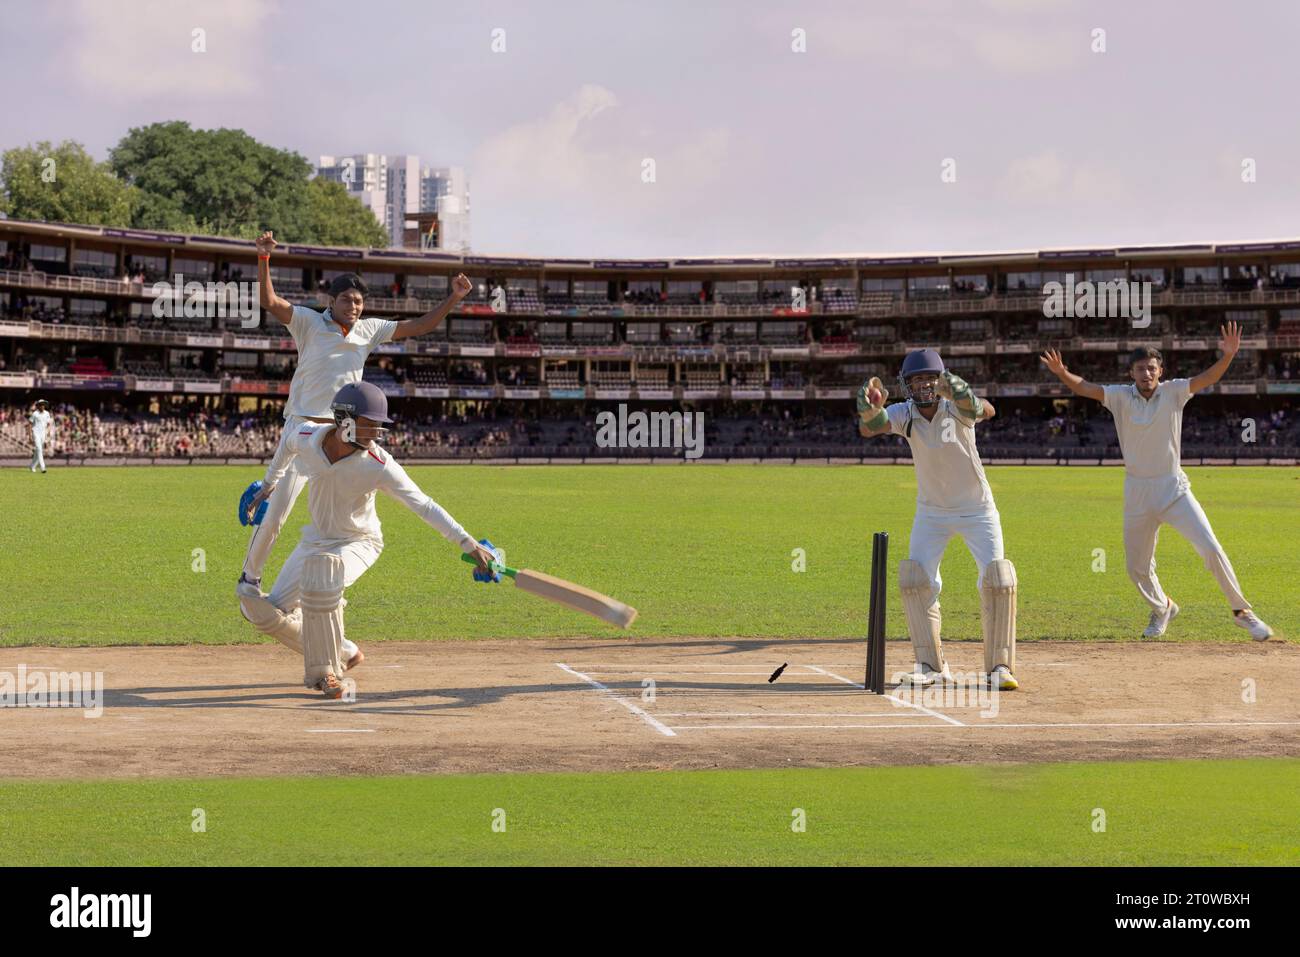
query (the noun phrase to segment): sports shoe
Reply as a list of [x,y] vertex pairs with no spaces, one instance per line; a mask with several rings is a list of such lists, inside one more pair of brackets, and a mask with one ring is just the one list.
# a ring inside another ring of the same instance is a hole
[[914,672],[904,672],[897,675],[900,684],[906,684],[915,687],[926,687],[937,683],[954,681],[948,666],[945,661],[941,671],[937,671],[928,666],[919,666]]
[[358,646],[356,653],[349,658],[344,667],[344,671],[350,671],[363,663],[365,659],[365,655]]
[[1155,611],[1151,613],[1148,625],[1143,633],[1143,637],[1150,638],[1160,637],[1164,634],[1170,621],[1179,613],[1180,609],[1172,600],[1167,598],[1168,603],[1164,612]]
[[344,692],[344,687],[337,677],[332,674],[328,674],[313,686],[314,690],[321,692],[328,699],[335,700],[341,698]]
[[1234,622],[1240,627],[1246,629],[1255,641],[1264,641],[1273,636],[1274,632],[1268,625],[1260,620],[1251,610],[1248,609],[1234,614]]
[[990,685],[998,690],[1005,691],[1009,691],[1018,689],[1018,682],[1007,665],[997,665],[990,676]]

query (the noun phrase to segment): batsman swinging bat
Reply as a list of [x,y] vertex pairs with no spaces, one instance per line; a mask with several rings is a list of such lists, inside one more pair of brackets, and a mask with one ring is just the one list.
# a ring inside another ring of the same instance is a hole
[[[638,615],[637,610],[617,600],[587,588],[553,576],[527,569],[518,570],[492,561],[491,569],[515,580],[516,587],[551,601],[594,616],[624,629],[629,628]],[[461,559],[471,564],[478,564],[472,555],[462,554]]]

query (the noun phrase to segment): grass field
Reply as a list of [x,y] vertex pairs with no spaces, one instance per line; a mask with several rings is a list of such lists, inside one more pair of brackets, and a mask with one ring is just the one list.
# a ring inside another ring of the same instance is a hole
[[[38,848],[42,865],[285,865],[352,864],[577,865],[590,864],[797,865],[1055,865],[1292,865],[1300,863],[1293,826],[1300,813],[1300,760],[1039,765],[1007,768],[925,767],[712,772],[353,778],[167,780],[0,784],[0,837],[8,846]],[[196,807],[206,813],[204,833],[191,829]],[[804,810],[806,830],[793,830],[795,808]]]
[[[41,863],[70,865],[311,864],[1297,864],[1293,825],[1300,810],[1300,759],[557,774],[10,781],[0,784],[0,841],[40,849]],[[888,530],[893,562],[905,556],[916,496],[912,470],[904,467],[706,467],[416,467],[413,478],[473,533],[505,546],[511,564],[552,572],[613,594],[641,610],[634,636],[844,637],[864,634],[871,532]],[[235,502],[255,468],[54,468],[42,477],[20,469],[0,471],[0,493],[9,504],[0,567],[6,582],[0,646],[264,642],[240,617],[233,593],[249,533],[234,518]],[[1019,638],[1134,640],[1147,615],[1123,568],[1120,469],[994,468],[989,475],[1001,509],[1007,552],[1019,569]],[[349,591],[348,632],[360,641],[599,636],[619,640],[623,633],[505,586],[474,585],[456,550],[400,506],[380,496],[387,546],[382,559]],[[1294,591],[1300,476],[1291,468],[1192,469],[1193,485],[1256,608],[1283,638],[1300,634]],[[1213,580],[1185,540],[1167,530],[1158,553],[1162,581],[1184,609],[1165,641],[1250,641],[1233,626]],[[980,635],[974,563],[955,541],[944,565],[945,636],[970,639]],[[304,494],[265,572],[269,584],[308,521]],[[897,601],[892,600],[887,632],[905,633]],[[340,836],[328,860],[321,860],[321,835]],[[195,807],[206,812],[206,831],[190,828]],[[795,808],[806,812],[806,832],[791,830]],[[492,829],[496,808],[505,811],[505,832]]]
[[[410,474],[470,531],[504,546],[511,564],[547,571],[613,594],[641,610],[633,634],[663,636],[828,637],[864,634],[870,533],[888,530],[894,562],[905,555],[914,508],[914,477],[908,467],[705,466],[415,467]],[[263,640],[240,618],[233,594],[249,533],[234,519],[237,496],[259,470],[233,467],[55,469],[42,477],[17,468],[0,471],[0,494],[8,504],[0,566],[7,587],[0,646],[247,642]],[[1020,638],[1132,639],[1146,623],[1146,611],[1125,573],[1121,531],[1122,475],[1118,468],[990,468],[1008,553],[1020,572]],[[443,640],[494,637],[618,635],[614,629],[501,586],[473,585],[456,549],[391,500],[379,497],[387,544],[382,559],[349,592],[348,631],[365,639]],[[1247,596],[1282,637],[1300,634],[1295,594],[1300,476],[1294,468],[1191,469],[1193,486],[1234,564]],[[1230,623],[1222,597],[1190,546],[1172,530],[1165,530],[1158,553],[1162,581],[1184,610],[1165,640],[1249,640]],[[979,636],[974,564],[960,542],[953,542],[944,565],[945,636]],[[273,554],[265,579],[271,581],[308,519],[304,493]],[[888,634],[903,635],[897,600],[890,609]],[[792,571],[796,548],[806,555],[806,572]],[[1096,548],[1105,552],[1105,571],[1093,571]]]

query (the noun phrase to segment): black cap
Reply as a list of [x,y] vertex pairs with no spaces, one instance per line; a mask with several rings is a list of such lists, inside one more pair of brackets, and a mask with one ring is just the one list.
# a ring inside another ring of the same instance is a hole
[[335,297],[350,289],[355,289],[360,292],[363,297],[368,295],[368,287],[360,276],[354,273],[346,273],[338,276],[332,280],[329,289],[331,297]]

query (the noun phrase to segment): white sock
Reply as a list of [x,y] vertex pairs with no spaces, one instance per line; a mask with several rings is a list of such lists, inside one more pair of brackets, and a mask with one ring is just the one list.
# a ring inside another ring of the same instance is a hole
[[359,650],[355,643],[348,639],[344,638],[341,643],[342,651],[342,655],[345,663],[353,657]]

